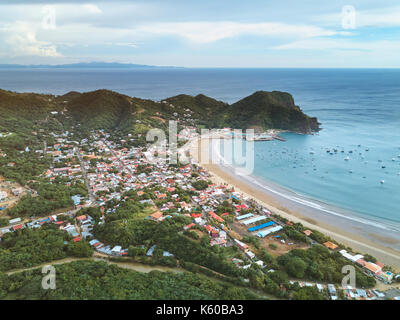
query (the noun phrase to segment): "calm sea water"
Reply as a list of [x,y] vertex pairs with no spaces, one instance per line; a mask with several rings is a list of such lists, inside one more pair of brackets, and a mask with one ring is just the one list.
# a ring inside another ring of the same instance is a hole
[[[102,88],[114,90],[128,95],[158,100],[181,93],[192,94],[202,93],[227,102],[234,102],[258,90],[278,90],[290,92],[294,97],[296,102],[307,114],[318,117],[323,129],[318,135],[308,136],[293,134],[284,134],[287,142],[256,142],[255,176],[266,179],[305,195],[358,213],[364,216],[400,223],[400,70],[342,69],[212,69],[126,70],[42,70],[0,70],[0,88],[22,92],[34,92],[62,94],[72,90],[87,91]],[[333,154],[327,153],[328,148]]]

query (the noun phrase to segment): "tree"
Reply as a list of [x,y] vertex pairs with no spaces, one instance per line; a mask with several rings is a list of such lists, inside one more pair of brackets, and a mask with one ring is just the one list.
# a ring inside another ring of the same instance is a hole
[[286,265],[286,269],[289,274],[297,278],[303,278],[307,265],[301,258],[297,257],[294,257],[290,259]]
[[294,292],[293,295],[293,299],[298,300],[322,300],[324,299],[324,295],[320,292],[318,290],[316,287],[303,287],[299,289],[300,290]]
[[266,264],[269,264],[273,262],[274,260],[273,256],[267,252],[268,251],[264,248],[262,248],[261,251],[260,255],[260,259]]
[[70,243],[67,248],[67,251],[69,255],[76,257],[89,257],[93,254],[93,250],[89,243],[85,241],[82,240],[75,243]]

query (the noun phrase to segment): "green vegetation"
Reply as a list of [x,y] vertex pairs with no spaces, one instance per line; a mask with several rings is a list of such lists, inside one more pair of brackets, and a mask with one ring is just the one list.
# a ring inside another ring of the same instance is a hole
[[293,98],[289,93],[276,91],[271,92],[259,91],[231,105],[229,113],[228,121],[233,128],[245,128],[252,127],[264,129],[279,129],[288,130],[306,133],[319,130],[319,126],[316,118],[312,118],[304,114],[299,107],[294,104]]
[[68,187],[62,184],[54,184],[42,182],[36,182],[31,184],[31,187],[38,191],[38,196],[26,195],[21,198],[17,205],[7,210],[7,214],[11,216],[44,216],[58,209],[65,208],[73,206],[73,201],[70,196],[82,193],[82,187],[80,184],[76,189],[72,186]]
[[67,254],[70,256],[82,258],[92,256],[93,252],[93,249],[88,242],[84,241],[80,241],[76,242],[72,242],[68,244],[67,249]]
[[93,299],[100,300],[116,299],[121,300],[127,299],[131,300],[158,299],[171,300],[200,299],[215,300],[224,299],[228,300],[235,299],[258,299],[257,295],[244,288],[239,288],[227,283],[217,282],[202,276],[187,272],[178,274],[166,272],[153,271],[149,273],[140,273],[135,271],[123,269],[114,265],[109,265],[105,262],[77,261],[56,266],[57,280],[55,290],[43,290],[41,284],[43,276],[40,269],[14,274],[7,276],[0,274],[0,298],[15,299],[38,299],[42,300],[51,299],[55,300],[60,299],[87,300]]
[[[68,234],[64,231],[59,230],[53,225],[47,225],[37,229],[25,229],[10,233],[6,233],[0,243],[0,271],[5,271],[13,269],[26,268],[34,266],[42,263],[64,258],[69,255],[74,256],[83,256],[87,257],[89,252],[86,248],[84,242],[70,246],[66,246],[63,242],[69,240]],[[81,255],[84,251],[87,255]]]
[[269,92],[263,91],[259,91],[231,105],[225,103],[202,95],[193,96],[183,95],[179,95],[166,100],[176,106],[182,106],[191,110],[196,117],[200,120],[199,124],[211,128],[229,127],[243,129],[250,128],[254,128],[262,130],[269,129],[279,129],[288,130],[306,133],[319,130],[319,125],[317,119],[308,116],[303,113],[299,107],[295,105],[293,98],[289,93],[276,91]]
[[[295,249],[284,255],[278,257],[277,262],[288,274],[290,276],[300,279],[306,279],[334,283],[341,283],[343,276],[341,272],[343,266],[350,263],[342,257],[340,253],[336,252],[331,252],[326,248],[315,243],[312,247],[306,250]],[[375,283],[374,279],[362,273],[360,269],[355,265],[356,271],[356,281],[357,287],[366,288],[372,287]]]
[[149,247],[155,243],[158,247],[171,253],[180,261],[185,261],[195,263],[226,275],[237,275],[239,271],[225,256],[224,252],[227,248],[210,247],[209,242],[209,236],[207,235],[198,242],[180,233],[185,225],[191,222],[190,218],[182,216],[176,216],[165,220],[159,223],[149,220],[128,219],[111,221],[101,225],[96,225],[94,229],[95,235],[99,240],[111,245],[120,245],[124,247],[144,245]]
[[193,187],[197,190],[203,190],[207,188],[209,184],[212,184],[208,181],[203,180],[199,180],[197,181],[196,181],[192,183]]

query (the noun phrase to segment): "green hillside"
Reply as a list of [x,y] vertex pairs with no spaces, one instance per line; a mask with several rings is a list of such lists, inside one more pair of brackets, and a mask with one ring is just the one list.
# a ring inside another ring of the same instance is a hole
[[306,133],[319,130],[318,122],[316,118],[312,118],[303,113],[301,109],[295,105],[293,97],[289,93],[276,91],[271,92],[259,91],[231,105],[228,120],[232,127],[237,128],[241,128],[252,127],[264,129],[280,129]]
[[[29,93],[17,93],[0,90],[0,111],[2,115],[0,122],[0,132],[11,132],[28,133],[42,129],[53,132],[66,129],[84,134],[96,129],[103,129],[108,132],[113,132],[120,136],[130,133],[137,136],[144,134],[152,127],[166,129],[168,125],[168,120],[177,120],[183,125],[200,126],[210,128],[230,127],[240,129],[255,128],[260,130],[271,129],[281,129],[306,133],[319,130],[317,119],[308,116],[295,104],[292,96],[288,93],[275,91],[271,92],[259,91],[231,105],[200,94],[196,96],[180,95],[172,97],[160,102],[131,97],[107,90],[98,90],[85,93],[71,92],[61,96],[57,96]],[[55,110],[59,114],[51,114]]]

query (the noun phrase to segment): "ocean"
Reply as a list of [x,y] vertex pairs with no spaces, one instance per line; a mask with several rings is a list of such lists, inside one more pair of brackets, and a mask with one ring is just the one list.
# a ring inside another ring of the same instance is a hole
[[147,69],[125,70],[18,69],[9,70],[0,70],[0,88],[15,91],[63,94],[73,90],[82,92],[104,88],[132,96],[157,100],[183,93],[194,95],[201,93],[231,103],[260,90],[270,91],[275,90],[286,91],[292,94],[296,103],[309,115],[318,117],[322,130],[318,135],[302,135],[291,133],[282,134],[287,142],[255,142],[255,166],[253,177],[260,183],[267,181],[274,183],[296,194],[311,206],[326,203],[367,220],[393,226],[400,226],[400,69]]

